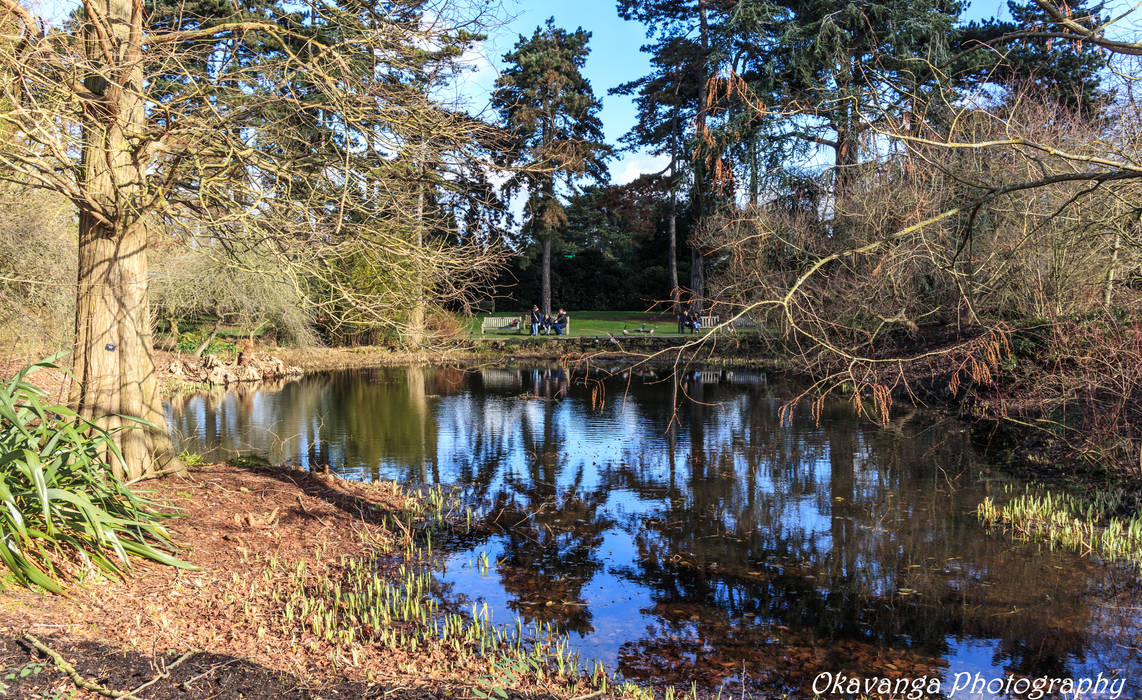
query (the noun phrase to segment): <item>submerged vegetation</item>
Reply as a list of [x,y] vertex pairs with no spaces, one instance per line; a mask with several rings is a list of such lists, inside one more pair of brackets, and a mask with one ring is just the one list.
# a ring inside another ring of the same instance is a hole
[[1006,490],[1010,500],[1001,505],[990,497],[985,498],[976,511],[980,521],[988,527],[1002,528],[1018,539],[1045,541],[1053,547],[1060,547],[1085,555],[1092,555],[1108,560],[1124,560],[1142,568],[1142,513],[1126,508],[1127,494],[1121,490],[1099,490],[1084,494],[1025,491],[1016,495],[1009,485]]

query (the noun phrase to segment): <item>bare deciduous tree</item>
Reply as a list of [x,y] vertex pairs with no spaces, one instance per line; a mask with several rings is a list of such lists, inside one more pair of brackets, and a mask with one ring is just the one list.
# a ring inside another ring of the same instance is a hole
[[[51,28],[17,0],[0,0],[0,18],[15,31],[0,46],[0,73],[13,78],[0,87],[0,115],[5,141],[0,151],[0,177],[52,190],[73,202],[80,218],[73,400],[84,416],[111,430],[141,418],[146,428],[118,431],[123,476],[135,478],[179,467],[165,432],[153,361],[147,266],[148,224],[163,219],[207,234],[231,253],[270,256],[282,276],[331,315],[356,315],[379,324],[400,324],[415,303],[408,290],[429,290],[435,299],[459,302],[486,280],[502,254],[484,230],[417,245],[423,221],[415,204],[430,171],[433,187],[459,187],[464,173],[477,169],[492,131],[479,122],[434,102],[422,76],[442,63],[430,57],[455,55],[471,42],[472,17],[458,18],[450,3],[398,2],[372,7],[299,2],[256,16],[237,7],[229,17],[196,18],[176,16],[151,25],[140,0],[85,0],[66,27]],[[405,155],[411,142],[418,145],[418,168],[409,168]]]

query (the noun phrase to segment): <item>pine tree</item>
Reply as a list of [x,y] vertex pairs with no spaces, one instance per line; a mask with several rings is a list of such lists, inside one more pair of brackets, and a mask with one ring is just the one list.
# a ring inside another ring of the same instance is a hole
[[[687,163],[690,177],[690,206],[698,226],[713,211],[715,189],[714,174],[707,165],[717,156],[700,136],[706,133],[709,125],[708,86],[720,56],[725,54],[726,35],[723,25],[734,3],[717,0],[618,0],[618,12],[623,19],[641,22],[648,27],[648,37],[653,41],[642,49],[651,54],[652,73],[638,80],[618,86],[612,92],[616,94],[636,94],[640,121],[624,140],[631,145],[650,146],[653,153],[670,157],[671,192],[675,192],[681,179],[679,172]],[[691,307],[700,311],[705,287],[705,259],[700,249],[691,243],[690,277]],[[672,284],[671,296],[675,310],[679,309],[675,244],[677,220],[677,204],[672,196],[669,260]]]
[[[1010,0],[1007,5],[1012,16],[1010,20],[991,19],[968,24],[959,31],[957,37],[961,50],[970,51],[957,67],[959,80],[973,86],[985,81],[1016,89],[1031,89],[1035,92],[1083,115],[1095,115],[1108,97],[1103,87],[1101,73],[1108,59],[1095,44],[1068,41],[1047,36],[1025,36],[1029,33],[1048,33],[1054,26],[1053,20],[1032,0],[1021,4]],[[1104,3],[1079,0],[1068,4],[1070,15],[1075,21],[1093,28],[1105,23]]]
[[874,0],[868,3],[849,0],[742,0],[729,27],[740,38],[734,65],[725,66],[749,81],[751,95],[765,101],[781,128],[768,129],[775,141],[795,140],[806,146],[827,148],[833,152],[834,196],[848,192],[867,144],[868,125],[887,112],[908,108],[910,95],[932,78],[934,66],[949,58],[948,41],[963,5],[959,0]]
[[524,232],[542,247],[542,276],[541,307],[544,313],[551,314],[551,249],[567,226],[567,217],[560,196],[560,182],[569,188],[586,176],[603,182],[606,178],[605,159],[610,151],[603,141],[602,126],[598,116],[601,105],[594,95],[589,81],[580,74],[587,58],[590,33],[580,28],[573,33],[556,27],[552,18],[544,26],[537,28],[531,38],[520,37],[513,50],[504,56],[507,67],[497,81],[492,103],[505,125],[514,135],[514,143],[505,159],[518,169],[505,188],[509,195],[526,192]]

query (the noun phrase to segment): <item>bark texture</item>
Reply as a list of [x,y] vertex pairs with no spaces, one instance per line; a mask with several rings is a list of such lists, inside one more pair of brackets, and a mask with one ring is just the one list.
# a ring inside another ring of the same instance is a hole
[[167,434],[154,368],[151,322],[147,293],[146,227],[135,206],[144,191],[145,165],[138,160],[135,139],[142,131],[144,116],[141,91],[142,5],[128,0],[102,0],[106,21],[96,23],[103,31],[89,30],[85,37],[87,54],[94,64],[103,63],[107,70],[84,78],[90,94],[83,125],[82,188],[88,199],[79,216],[79,257],[76,314],[76,339],[73,361],[74,382],[69,397],[82,416],[116,433],[115,438],[124,460],[110,459],[117,476],[131,480],[180,467]]
[[546,315],[551,315],[552,300],[551,287],[551,262],[552,246],[551,235],[547,234],[544,239],[543,243],[542,258],[542,270],[541,311]]

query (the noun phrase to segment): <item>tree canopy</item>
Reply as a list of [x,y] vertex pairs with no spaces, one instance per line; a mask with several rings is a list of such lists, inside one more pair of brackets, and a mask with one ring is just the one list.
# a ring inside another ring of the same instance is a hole
[[606,181],[605,159],[608,153],[598,115],[601,105],[581,72],[589,53],[590,33],[580,28],[572,32],[556,27],[552,18],[545,25],[537,28],[530,38],[520,37],[513,50],[504,56],[507,67],[497,81],[492,103],[506,127],[513,135],[513,143],[503,159],[512,166],[527,166],[508,179],[505,189],[509,195],[525,193],[523,234],[541,245],[543,280],[540,304],[544,313],[550,314],[552,306],[550,276],[552,250],[568,223],[561,196],[583,178]]

